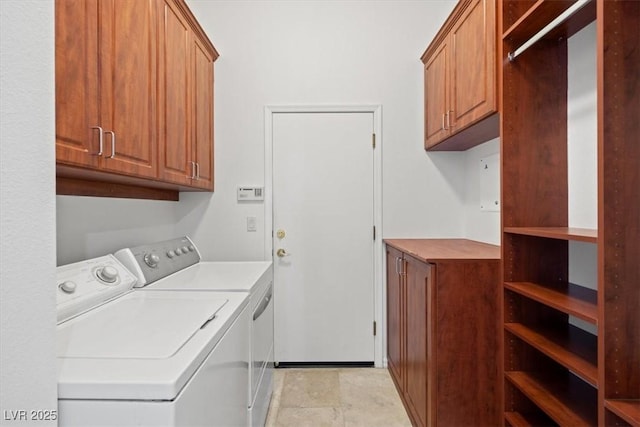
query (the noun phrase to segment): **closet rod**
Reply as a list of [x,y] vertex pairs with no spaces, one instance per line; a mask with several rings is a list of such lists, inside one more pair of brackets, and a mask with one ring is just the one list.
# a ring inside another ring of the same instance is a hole
[[552,30],[590,2],[592,0],[579,0],[548,24],[532,37],[514,51],[508,53],[508,60],[512,61],[530,47]]

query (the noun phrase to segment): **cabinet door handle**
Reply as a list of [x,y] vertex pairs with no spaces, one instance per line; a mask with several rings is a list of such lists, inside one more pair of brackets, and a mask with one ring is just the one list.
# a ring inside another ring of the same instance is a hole
[[196,163],[193,161],[188,162],[191,164],[192,174],[187,178],[194,179],[196,178]]
[[103,132],[106,134],[110,134],[111,136],[111,155],[108,157],[107,158],[111,159],[115,158],[116,150],[116,135],[114,131],[107,131]]
[[90,128],[93,129],[98,129],[99,131],[99,150],[98,152],[93,154],[94,155],[101,156],[103,153],[104,139],[103,141],[104,132],[101,126],[94,126]]
[[200,179],[200,166],[198,162],[195,162],[196,168],[196,175],[195,179],[198,180]]
[[395,260],[395,270],[397,275],[399,275],[400,274],[398,265],[399,257],[396,257]]
[[450,114],[454,112],[454,110],[448,110],[446,114],[447,118],[447,129],[454,127],[452,126],[450,122]]

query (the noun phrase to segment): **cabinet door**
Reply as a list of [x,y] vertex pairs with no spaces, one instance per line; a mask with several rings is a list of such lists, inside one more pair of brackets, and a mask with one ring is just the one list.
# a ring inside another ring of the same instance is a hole
[[407,256],[406,267],[406,355],[406,399],[414,415],[414,419],[418,425],[424,426],[428,425],[427,416],[427,399],[428,376],[428,365],[434,361],[428,361],[428,316],[433,314],[428,308],[428,289],[430,285],[431,265]]
[[449,128],[447,122],[447,117],[449,90],[449,78],[447,72],[448,52],[446,39],[425,63],[424,75],[425,99],[425,148],[432,147],[449,135]]
[[157,177],[157,124],[155,107],[156,103],[156,69],[157,29],[155,13],[154,0],[100,0],[100,44],[101,78],[100,91],[102,122],[103,128],[114,133],[107,135],[105,145],[106,155],[102,164],[102,169],[144,177]]
[[400,264],[404,262],[402,258],[402,253],[388,246],[387,251],[387,350],[388,364],[391,373],[400,388],[404,390],[404,380],[401,368],[402,365],[404,340],[403,336],[404,330],[402,319],[404,315],[403,306],[403,301],[404,297],[402,276],[399,274]]
[[195,35],[193,45],[193,61],[194,67],[193,79],[194,83],[193,90],[193,145],[197,167],[197,176],[192,185],[205,189],[213,190],[214,183],[213,142],[213,99],[214,95],[213,82],[213,57],[204,44]]
[[496,41],[495,20],[495,0],[473,0],[456,23],[451,32],[451,39],[450,74],[452,79],[451,84],[450,117],[451,132],[455,132],[496,111],[496,79],[495,48]]
[[98,85],[98,9],[97,0],[57,0],[55,6],[55,34],[56,124],[56,162],[93,168],[98,167],[99,157],[99,130],[91,127],[100,126],[98,103],[99,96]]
[[165,0],[160,2],[159,15],[160,34],[159,43],[159,66],[158,70],[159,84],[158,98],[160,139],[159,159],[160,175],[163,180],[185,185],[191,185],[191,177],[195,175],[195,166],[192,162],[192,143],[190,121],[192,115],[191,100],[191,87],[192,77],[190,48],[192,41],[191,31],[183,14],[177,7],[174,0]]

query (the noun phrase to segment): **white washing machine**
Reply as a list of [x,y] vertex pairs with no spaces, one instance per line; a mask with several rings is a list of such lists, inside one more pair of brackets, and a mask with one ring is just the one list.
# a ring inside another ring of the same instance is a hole
[[246,426],[248,422],[246,386],[249,372],[251,314],[247,292],[140,292],[132,290],[137,279],[114,257],[110,255],[57,268],[58,318],[57,334],[58,388],[60,425],[71,426]]
[[248,426],[261,426],[265,424],[273,388],[272,381],[274,364],[273,345],[274,326],[273,279],[272,263],[263,261],[251,262],[203,262],[195,245],[187,236],[175,239],[121,250],[114,254],[125,266],[137,276],[137,289],[148,291],[177,291],[200,292],[205,291],[250,292],[251,328],[251,360],[248,387]]

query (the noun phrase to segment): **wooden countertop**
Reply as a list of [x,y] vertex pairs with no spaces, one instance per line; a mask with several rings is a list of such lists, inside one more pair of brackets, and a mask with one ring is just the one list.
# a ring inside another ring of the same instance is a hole
[[383,239],[386,244],[412,256],[424,262],[436,263],[446,261],[496,260],[500,260],[500,247],[495,245],[464,239]]

